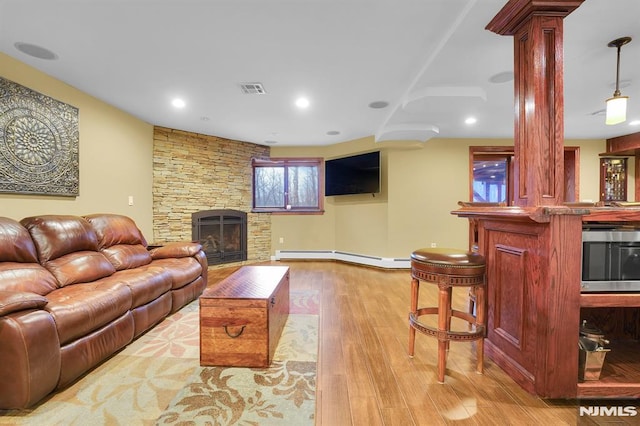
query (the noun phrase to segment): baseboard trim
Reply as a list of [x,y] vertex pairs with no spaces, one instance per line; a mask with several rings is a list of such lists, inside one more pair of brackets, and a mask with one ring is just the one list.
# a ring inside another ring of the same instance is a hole
[[276,254],[272,258],[272,260],[333,260],[359,264],[387,269],[410,269],[410,258],[386,258],[368,255],[331,250],[276,250]]

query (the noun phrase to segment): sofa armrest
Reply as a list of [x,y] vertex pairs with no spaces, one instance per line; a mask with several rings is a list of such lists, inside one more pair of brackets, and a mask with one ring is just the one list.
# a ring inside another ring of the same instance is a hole
[[48,302],[47,298],[38,294],[29,292],[0,291],[0,316],[6,315],[10,313],[25,310],[43,308]]
[[149,250],[153,260],[154,259],[190,257],[194,256],[203,249],[200,243],[190,242],[174,242]]

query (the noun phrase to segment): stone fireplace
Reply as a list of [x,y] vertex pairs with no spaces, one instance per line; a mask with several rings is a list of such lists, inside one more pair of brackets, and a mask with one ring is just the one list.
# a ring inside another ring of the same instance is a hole
[[247,213],[236,210],[208,210],[196,212],[192,214],[192,240],[201,243],[205,252],[209,266],[247,260]]
[[271,252],[271,214],[251,212],[252,204],[252,158],[269,158],[271,147],[155,126],[154,130],[153,215],[153,236],[150,240],[158,244],[192,239],[194,235],[192,216],[195,212],[213,209],[234,209],[246,213],[247,240],[246,244],[247,260],[220,265],[224,266],[269,261]]

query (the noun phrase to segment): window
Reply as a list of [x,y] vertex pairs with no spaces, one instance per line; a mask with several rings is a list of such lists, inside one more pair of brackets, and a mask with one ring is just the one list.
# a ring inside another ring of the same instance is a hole
[[473,181],[472,202],[478,202],[507,203],[508,181],[508,174],[510,159],[506,154],[501,156],[489,156],[479,159],[475,159],[473,163]]
[[268,159],[256,159],[252,160],[253,178],[253,211],[262,212],[291,213],[321,213],[323,208],[322,165],[324,161],[320,158],[272,158]]
[[472,202],[491,203],[504,203],[508,206],[513,198],[513,158],[514,156],[512,147],[470,147],[470,199]]

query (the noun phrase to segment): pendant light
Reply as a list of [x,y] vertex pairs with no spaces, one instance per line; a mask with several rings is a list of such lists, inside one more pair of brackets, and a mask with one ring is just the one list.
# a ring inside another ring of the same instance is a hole
[[621,93],[619,89],[620,54],[621,47],[631,41],[631,37],[622,37],[608,43],[608,47],[617,47],[617,53],[616,84],[613,96],[606,101],[606,125],[612,125],[624,122],[626,119],[626,111],[628,96],[621,96]]

